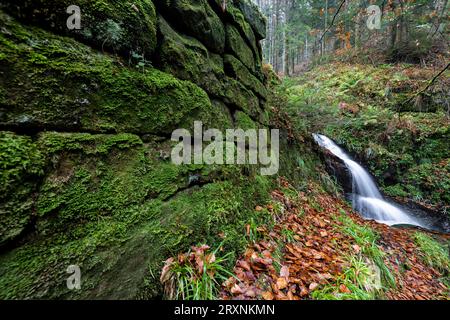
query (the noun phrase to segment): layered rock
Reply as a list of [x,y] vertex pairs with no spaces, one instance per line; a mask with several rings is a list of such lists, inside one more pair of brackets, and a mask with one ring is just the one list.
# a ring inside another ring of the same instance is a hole
[[[266,80],[261,69],[261,52],[259,42],[264,36],[264,17],[247,1],[229,1],[226,10],[222,10],[221,1],[189,0],[77,1],[81,11],[81,30],[67,30],[67,6],[74,4],[65,0],[6,0],[1,2],[0,21],[0,198],[0,298],[154,298],[161,294],[157,276],[163,260],[175,252],[186,251],[191,245],[208,240],[222,242],[218,235],[225,234],[225,246],[231,251],[244,247],[242,233],[247,215],[268,193],[269,180],[245,166],[173,165],[170,160],[171,147],[170,133],[177,128],[191,129],[195,119],[210,128],[259,128],[268,125]],[[72,291],[66,287],[66,268],[74,263],[82,269],[82,291]]]

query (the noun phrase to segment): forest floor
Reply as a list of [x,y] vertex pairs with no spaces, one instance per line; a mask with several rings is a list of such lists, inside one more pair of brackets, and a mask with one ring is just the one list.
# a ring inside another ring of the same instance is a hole
[[[247,248],[235,263],[232,273],[225,271],[222,264],[227,259],[219,246],[213,253],[207,245],[195,247],[190,251],[167,260],[161,276],[167,297],[188,299],[217,297],[227,300],[235,299],[242,300],[262,299],[267,300],[346,300],[350,299],[365,300],[381,299],[398,300],[449,300],[449,278],[450,262],[446,245],[450,236],[414,229],[393,228],[376,222],[363,220],[346,202],[325,192],[315,182],[310,182],[307,192],[298,192],[286,179],[281,178],[277,189],[271,192],[272,201],[265,205],[256,207],[255,211],[265,212],[272,217],[272,223],[261,225],[246,225],[245,235],[250,240]],[[214,292],[214,287],[220,287],[220,291]],[[204,295],[209,289],[212,296]]]
[[[262,239],[251,244],[236,264],[233,276],[226,283],[221,297],[225,299],[251,299],[260,298],[268,300],[329,299],[448,299],[448,276],[449,262],[446,250],[435,240],[444,241],[450,237],[430,233],[426,234],[412,229],[392,228],[376,222],[363,220],[344,202],[318,190],[317,186],[311,183],[309,192],[296,195],[286,180],[281,180],[283,188],[272,192],[273,199],[282,206],[282,210],[274,210],[274,204],[265,207],[273,216],[276,223],[272,229],[260,228]],[[429,249],[430,243],[435,250]]]

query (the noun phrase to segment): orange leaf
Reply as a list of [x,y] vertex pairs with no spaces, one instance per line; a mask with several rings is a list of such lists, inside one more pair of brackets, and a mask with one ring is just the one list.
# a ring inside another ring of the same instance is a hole
[[273,298],[274,298],[272,293],[270,291],[266,291],[268,292],[265,292],[262,294],[262,298],[265,300],[273,300]]
[[288,284],[286,279],[282,277],[281,277],[277,279],[277,287],[280,291],[281,290],[286,288]]
[[342,293],[346,293],[348,294],[352,292],[343,284],[341,284],[339,288],[340,292]]

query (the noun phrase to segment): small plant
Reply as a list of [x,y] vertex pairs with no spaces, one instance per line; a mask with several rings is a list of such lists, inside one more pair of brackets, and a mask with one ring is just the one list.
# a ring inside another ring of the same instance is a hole
[[145,72],[145,67],[152,67],[150,61],[146,60],[144,54],[140,54],[136,52],[132,51],[130,53],[130,60],[129,64],[131,65],[131,64],[135,63],[135,67],[143,72]]
[[439,243],[430,237],[420,232],[416,232],[413,237],[414,240],[421,252],[421,257],[424,263],[432,267],[437,269],[442,272],[449,272],[450,268],[449,248]]
[[217,299],[220,285],[230,277],[234,277],[232,273],[225,269],[224,265],[229,257],[231,253],[219,258],[216,255],[221,246],[214,251],[208,254],[210,247],[206,245],[198,247],[193,247],[188,253],[180,254],[176,259],[172,257],[165,261],[160,280],[164,287],[164,291],[166,299],[199,300],[212,300]]
[[290,230],[291,229],[284,228],[281,232],[281,234],[285,243],[293,243],[297,241],[294,238],[295,234],[296,235],[294,231]]
[[371,281],[372,274],[371,270],[362,257],[352,256],[348,258],[350,265],[337,280],[336,283],[324,285],[321,289],[313,291],[312,298],[318,300],[370,300],[375,298],[374,291],[367,287],[367,283]]
[[258,225],[256,223],[254,218],[252,217],[251,216],[249,224],[246,225],[246,233],[248,238],[250,242],[254,243],[258,241],[259,237]]
[[361,226],[355,223],[351,218],[346,215],[341,214],[337,219],[343,224],[341,231],[355,239],[356,243],[361,249],[361,253],[371,259],[380,270],[382,280],[386,287],[394,288],[396,285],[395,277],[394,276],[384,262],[384,254],[377,245],[376,242],[379,235],[370,228],[366,226]]

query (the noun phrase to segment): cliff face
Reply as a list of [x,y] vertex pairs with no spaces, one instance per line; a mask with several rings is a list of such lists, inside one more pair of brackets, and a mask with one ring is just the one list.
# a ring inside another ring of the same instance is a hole
[[[262,70],[260,41],[265,35],[265,19],[249,1],[228,1],[225,9],[220,0],[140,0],[128,1],[100,0],[79,1],[82,30],[70,30],[66,27],[68,0],[2,1],[0,15],[0,278],[0,298],[151,298],[159,295],[158,274],[163,260],[175,252],[186,251],[189,246],[198,242],[217,243],[223,241],[226,248],[235,252],[243,246],[246,217],[258,201],[263,201],[270,184],[269,178],[257,176],[255,168],[244,166],[173,165],[170,159],[170,133],[177,128],[192,128],[194,120],[203,121],[205,127],[222,129],[236,127],[245,129],[268,126],[267,77]],[[66,287],[68,265],[79,265],[82,273],[82,290],[72,291]]]

